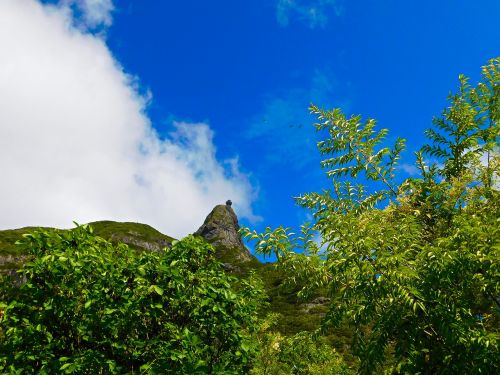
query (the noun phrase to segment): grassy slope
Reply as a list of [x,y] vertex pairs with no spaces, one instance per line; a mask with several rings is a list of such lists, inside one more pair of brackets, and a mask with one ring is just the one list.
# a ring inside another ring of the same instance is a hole
[[15,241],[22,240],[22,235],[38,229],[40,229],[36,227],[26,227],[22,228],[9,230],[4,230],[0,231],[0,255],[11,255],[15,256],[22,255],[22,248],[15,245]]
[[[164,234],[146,224],[127,222],[99,221],[95,222],[89,223],[94,230],[94,233],[99,236],[113,242],[117,242],[124,237],[132,238],[138,242],[142,241],[160,244],[171,244],[174,238]],[[130,247],[140,250],[144,250],[142,247],[133,243],[128,243]],[[166,247],[164,245],[159,247]]]
[[[154,243],[171,243],[175,238],[165,235],[148,225],[144,224],[128,222],[99,221],[90,223],[96,235],[116,243],[121,238],[125,237],[134,239],[138,241],[142,241]],[[41,228],[35,227],[26,227],[18,229],[0,231],[0,256],[11,255],[22,255],[23,251],[21,247],[15,245],[15,241],[22,240],[23,235]],[[129,246],[138,250],[144,250],[139,246],[130,243]]]

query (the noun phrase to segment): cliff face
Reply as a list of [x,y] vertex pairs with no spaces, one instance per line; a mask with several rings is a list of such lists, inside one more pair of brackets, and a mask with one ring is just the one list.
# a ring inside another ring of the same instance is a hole
[[238,231],[240,227],[235,213],[230,204],[224,205],[217,205],[206,218],[203,224],[194,234],[202,237],[216,248],[216,256],[225,263],[234,264],[250,262],[255,262],[256,260],[245,246]]

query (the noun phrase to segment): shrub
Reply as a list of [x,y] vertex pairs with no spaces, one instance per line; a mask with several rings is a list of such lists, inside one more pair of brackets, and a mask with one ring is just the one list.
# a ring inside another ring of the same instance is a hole
[[35,257],[22,270],[28,281],[10,293],[3,303],[4,313],[0,323],[4,336],[0,343],[0,368],[2,372],[21,373],[125,373],[240,373],[248,370],[253,350],[249,336],[255,325],[262,292],[252,281],[240,281],[238,291],[231,285],[236,281],[226,274],[214,257],[214,249],[202,240],[189,236],[161,252],[136,252],[121,244],[115,245],[93,235],[91,227],[79,226],[71,231],[38,231],[25,237],[24,244]]

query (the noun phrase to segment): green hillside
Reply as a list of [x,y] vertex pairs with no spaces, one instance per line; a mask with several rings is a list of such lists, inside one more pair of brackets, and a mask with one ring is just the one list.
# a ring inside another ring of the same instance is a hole
[[[313,306],[305,301],[299,301],[294,290],[285,290],[282,285],[284,277],[279,271],[275,270],[274,265],[269,263],[264,264],[259,262],[256,258],[252,257],[246,262],[238,261],[238,248],[230,248],[231,251],[217,252],[220,261],[227,265],[233,265],[228,271],[234,275],[243,277],[253,270],[262,279],[269,296],[269,311],[283,314],[286,318],[279,321],[277,325],[281,332],[287,334],[316,329],[327,307],[318,303]],[[174,238],[164,234],[146,224],[127,222],[103,221],[89,223],[96,235],[114,243],[125,243],[134,250],[143,251],[156,251],[170,246]],[[0,231],[0,269],[9,269],[13,270],[19,268],[27,258],[26,250],[14,243],[23,239],[23,235],[34,231],[39,227],[25,227],[17,229]]]
[[115,243],[120,242],[128,244],[132,248],[138,250],[144,250],[157,251],[170,246],[174,238],[164,234],[146,224],[127,222],[100,221],[90,223],[96,235]]
[[[171,244],[174,238],[167,235],[163,234],[147,224],[128,222],[102,221],[88,223],[92,226],[95,234],[112,242],[122,242],[137,250],[158,250]],[[18,229],[4,230],[0,231],[0,256],[11,255],[22,255],[22,247],[16,246],[15,242],[22,239],[23,234],[26,234],[40,228],[38,227],[26,227]]]
[[[263,312],[263,316],[270,312],[281,314],[274,328],[286,335],[294,334],[303,331],[312,331],[318,328],[321,320],[327,311],[327,300],[321,298],[320,294],[313,295],[307,302],[297,299],[296,289],[284,288],[284,275],[274,267],[272,263],[262,263],[252,256],[247,262],[241,262],[237,248],[231,248],[230,251],[217,251],[216,253],[220,261],[226,265],[231,265],[228,272],[240,278],[244,277],[253,271],[261,278],[268,296],[268,308]],[[164,234],[146,224],[127,222],[103,221],[89,223],[96,235],[114,243],[125,243],[134,250],[143,251],[158,251],[163,248],[170,246],[174,238]],[[22,240],[22,236],[40,228],[36,227],[26,227],[18,229],[0,231],[0,270],[6,271],[20,268],[27,259],[27,255],[22,247],[15,244],[17,240]],[[349,332],[340,330],[330,337],[337,350],[343,352],[349,348]],[[216,250],[220,250],[216,244]]]
[[26,227],[22,228],[9,230],[4,230],[0,231],[0,256],[4,256],[11,255],[13,256],[18,255],[22,255],[22,248],[15,245],[16,241],[21,240],[23,235],[32,231],[38,229],[38,227]]
[[[89,223],[93,229],[95,234],[114,243],[125,243],[133,249],[143,251],[158,251],[165,247],[169,247],[174,239],[172,237],[165,235],[148,225],[139,223],[106,221],[98,221]],[[35,231],[41,227],[24,227],[18,229],[4,230],[0,231],[0,271],[7,272],[12,272],[20,267],[27,259],[26,249],[21,246],[17,246],[16,242],[23,239],[23,235]]]

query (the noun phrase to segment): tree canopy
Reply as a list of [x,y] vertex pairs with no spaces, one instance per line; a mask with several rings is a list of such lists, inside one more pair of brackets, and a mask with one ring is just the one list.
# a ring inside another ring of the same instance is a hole
[[[461,75],[459,92],[449,97],[450,105],[426,133],[430,142],[415,154],[419,177],[401,178],[402,171],[398,164],[405,146],[404,140],[398,138],[391,147],[386,140],[387,128],[377,131],[375,120],[362,121],[361,116],[346,117],[339,108],[329,111],[311,105],[310,110],[317,117],[316,129],[326,135],[317,147],[324,158],[321,164],[329,180],[329,186],[319,193],[307,193],[295,199],[298,204],[312,211],[314,222],[303,225],[300,236],[293,234],[290,228],[267,229],[263,234],[244,229],[244,235],[256,241],[257,252],[277,255],[280,267],[288,273],[290,282],[300,281],[304,286],[300,293],[305,296],[314,288],[327,287],[331,298],[330,309],[322,323],[324,331],[342,323],[350,324],[355,331],[353,347],[360,360],[360,373],[386,372],[391,373],[452,374],[498,373],[498,341],[500,310],[499,236],[500,220],[498,139],[500,130],[500,59],[492,60],[482,69],[482,80],[474,87]],[[315,231],[321,237],[320,245],[313,240]]]

